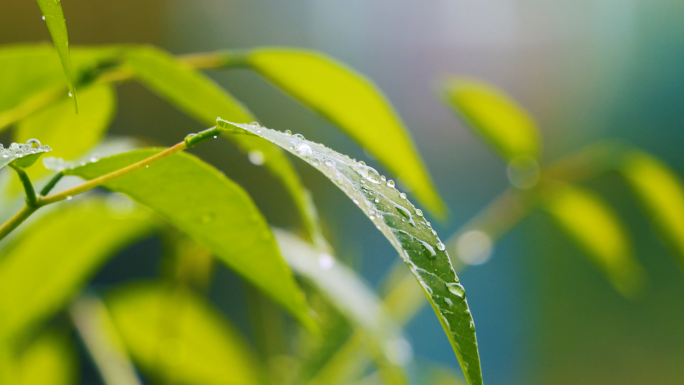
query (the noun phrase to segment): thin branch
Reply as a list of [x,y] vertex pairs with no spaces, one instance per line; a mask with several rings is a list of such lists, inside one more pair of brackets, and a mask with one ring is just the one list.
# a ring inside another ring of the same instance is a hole
[[26,197],[26,202],[28,206],[36,206],[37,200],[36,194],[32,183],[30,179],[26,173],[23,168],[10,163],[9,166],[15,170],[21,181],[25,191]]
[[18,212],[11,218],[0,227],[0,240],[4,239],[5,237],[15,229],[22,223],[34,212],[39,208],[36,206],[30,206],[26,205]]

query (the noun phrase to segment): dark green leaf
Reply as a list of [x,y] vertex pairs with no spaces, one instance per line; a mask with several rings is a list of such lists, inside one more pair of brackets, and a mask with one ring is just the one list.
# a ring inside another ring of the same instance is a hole
[[406,263],[422,287],[433,307],[456,353],[469,384],[482,384],[482,377],[474,324],[465,296],[465,291],[454,271],[444,246],[430,225],[423,217],[422,211],[416,208],[406,199],[406,195],[396,190],[392,181],[386,181],[372,168],[357,162],[322,145],[306,140],[300,135],[291,135],[263,127],[227,122],[218,120],[219,127],[237,126],[249,132],[259,135],[296,155],[320,171],[333,182],[352,199],[391,243]]

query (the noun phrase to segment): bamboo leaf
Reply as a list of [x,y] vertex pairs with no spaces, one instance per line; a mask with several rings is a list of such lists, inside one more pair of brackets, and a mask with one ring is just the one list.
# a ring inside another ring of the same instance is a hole
[[[209,78],[161,50],[146,47],[128,50],[126,54],[126,64],[134,73],[138,80],[177,108],[205,125],[213,125],[217,116],[228,116],[236,122],[250,122],[256,120],[248,110],[238,101]],[[308,231],[313,238],[317,237],[318,230],[307,200],[307,193],[302,186],[300,179],[289,160],[279,148],[257,138],[240,135],[223,136],[233,141],[244,153],[253,154],[286,188],[303,218]]]
[[185,289],[168,287],[153,282],[136,282],[115,290],[104,298],[113,320],[134,360],[138,363],[141,369],[165,382],[185,384],[261,384],[263,370],[240,334],[209,302]]
[[464,120],[470,128],[508,162],[520,157],[529,157],[537,159],[540,153],[540,137],[537,126],[532,117],[519,105],[503,92],[491,85],[476,79],[457,77],[449,77],[445,85],[445,97],[447,102]]
[[[108,84],[101,84],[83,88],[80,93],[81,112],[77,115],[70,104],[69,100],[64,99],[53,104],[20,122],[15,130],[14,137],[15,141],[24,141],[34,138],[46,143],[50,143],[55,149],[51,155],[70,161],[76,160],[95,146],[103,139],[115,115],[116,107],[116,94],[112,86]],[[32,180],[37,180],[47,175],[50,171],[42,167],[35,167],[26,171]],[[18,191],[22,188],[19,183],[14,183],[10,188],[10,194]]]
[[385,181],[375,170],[361,162],[357,162],[322,145],[306,140],[300,135],[291,135],[259,126],[228,122],[218,119],[218,126],[228,130],[235,130],[230,126],[235,126],[264,138],[287,150],[316,168],[332,181],[356,203],[398,252],[418,281],[431,303],[454,349],[469,384],[483,384],[474,324],[465,296],[465,291],[454,271],[444,246],[428,222],[423,217],[423,213],[407,200],[405,194],[394,189],[394,182],[390,180]]
[[19,355],[11,368],[2,368],[9,369],[15,377],[13,384],[20,385],[71,385],[77,383],[78,375],[78,359],[76,349],[67,332],[55,329],[51,329],[42,333],[25,348]]
[[93,274],[110,258],[125,246],[145,237],[153,230],[153,221],[148,212],[137,209],[127,212],[108,204],[102,199],[89,198],[78,203],[74,203],[45,215],[39,222],[32,223],[8,248],[0,261],[0,338],[19,338],[24,331],[49,318],[77,294]]
[[295,235],[281,229],[273,229],[274,233],[284,257],[295,273],[307,279],[327,297],[331,302],[362,334],[367,348],[376,362],[386,383],[397,384],[409,383],[402,367],[412,361],[412,348],[401,331],[384,309],[381,302],[369,286],[355,272],[334,259],[330,254],[318,250]]
[[561,186],[554,191],[545,203],[545,208],[564,231],[573,240],[586,252],[592,262],[602,270],[616,290],[625,296],[632,297],[639,293],[644,283],[645,275],[644,270],[633,256],[628,236],[619,218],[603,199],[590,191],[574,186]]
[[69,50],[69,44],[66,23],[60,0],[36,0],[43,14],[43,18],[47,25],[61,61],[63,69],[67,79],[70,96],[73,96],[76,113],[78,112],[78,105],[76,97],[76,92],[73,75]]
[[411,189],[419,200],[435,215],[443,216],[446,209],[413,142],[408,131],[389,101],[371,80],[329,57],[314,51],[291,49],[262,48],[248,52],[246,61],[249,66],[275,86],[299,102],[331,121],[376,157],[378,161]]
[[663,162],[648,154],[634,149],[625,156],[620,170],[647,211],[649,218],[678,256],[680,264],[684,265],[684,185],[676,173]]
[[[155,163],[146,168],[113,180],[104,185],[108,189],[126,194],[159,214],[180,230],[211,250],[221,261],[251,282],[309,327],[315,328],[310,317],[304,296],[281,255],[268,225],[249,195],[238,185],[212,166],[187,153],[179,153]],[[100,159],[96,162],[64,170],[65,175],[75,175],[89,180],[125,167],[158,153],[162,149],[141,149]]]

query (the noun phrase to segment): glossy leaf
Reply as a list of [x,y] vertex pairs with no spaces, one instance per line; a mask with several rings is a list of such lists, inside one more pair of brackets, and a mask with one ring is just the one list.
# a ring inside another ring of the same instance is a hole
[[540,138],[537,126],[532,117],[512,99],[504,93],[493,86],[482,81],[470,78],[452,77],[445,82],[445,99],[465,121],[470,128],[508,162],[519,157],[527,157],[538,158],[540,151]]
[[27,141],[27,143],[12,143],[5,148],[0,144],[0,169],[10,165],[15,165],[24,168],[29,167],[35,163],[43,154],[52,150],[49,146],[43,145],[39,142],[35,141]]
[[[413,142],[408,131],[389,101],[371,80],[329,57],[314,51],[291,49],[264,48],[251,51],[246,59],[249,66],[285,93],[329,120],[340,128],[367,150],[384,166],[411,189],[417,198],[433,213],[442,217],[445,213],[445,207]],[[222,116],[229,120],[242,122]]]
[[605,273],[613,286],[622,294],[629,297],[636,295],[642,287],[645,278],[643,269],[633,256],[628,236],[620,220],[610,207],[597,195],[589,191],[578,187],[563,186],[558,188],[545,203],[545,208],[566,233],[573,240],[585,251],[592,261],[596,265]]
[[392,181],[386,181],[372,168],[357,162],[322,145],[306,140],[300,135],[291,135],[263,127],[228,122],[219,120],[218,125],[228,130],[235,126],[262,137],[289,151],[319,170],[352,199],[389,241],[406,263],[420,284],[431,303],[455,351],[469,384],[482,384],[482,377],[474,324],[465,296],[465,291],[454,271],[444,245],[429,224],[423,217],[422,211],[416,208],[406,199],[406,195],[396,190]]
[[32,223],[9,247],[0,261],[0,336],[9,336],[17,338],[30,327],[49,318],[77,294],[93,274],[110,258],[127,245],[145,237],[153,230],[154,223],[148,211],[137,209],[130,211],[130,207],[118,208],[101,199],[89,198],[77,203],[69,204],[42,217],[40,221]]
[[76,349],[70,337],[68,332],[53,329],[42,333],[23,350],[16,359],[11,370],[15,379],[12,383],[18,385],[71,385],[77,383],[78,373],[78,359]]
[[[245,107],[208,77],[179,61],[169,54],[157,49],[147,47],[128,50],[126,57],[126,64],[138,80],[180,110],[207,126],[215,124],[216,117],[221,116],[240,122],[250,122],[256,120]],[[289,160],[277,147],[256,138],[242,135],[228,135],[223,136],[231,140],[245,153],[259,154],[264,166],[283,183],[297,207],[312,237],[318,232],[315,222],[309,209],[305,191],[297,174]]]
[[69,50],[69,44],[66,23],[60,0],[37,0],[43,15],[44,20],[47,25],[60,58],[64,72],[68,82],[70,94],[73,96],[76,112],[78,112],[78,107],[76,99],[76,91],[75,89]]
[[[146,168],[115,179],[103,186],[111,190],[123,193],[158,213],[176,227],[213,252],[218,259],[243,276],[308,326],[312,326],[306,302],[290,271],[282,257],[268,225],[258,209],[246,192],[214,167],[187,153],[179,153],[155,163]],[[135,163],[158,153],[162,149],[142,149],[104,158],[99,161],[63,171],[68,175],[74,175],[87,179],[92,179]]]
[[273,230],[284,257],[295,273],[307,279],[330,300],[331,304],[353,324],[357,327],[368,347],[387,383],[399,384],[408,382],[402,367],[410,362],[412,358],[411,346],[401,333],[401,329],[387,313],[371,288],[354,271],[343,265],[329,254],[318,250],[292,233],[278,229]]
[[179,288],[168,287],[157,283],[132,283],[109,294],[105,299],[115,324],[132,356],[142,370],[166,382],[190,385],[197,384],[260,384],[263,371],[240,334],[210,303],[189,291]]
[[[45,143],[49,143],[54,149],[51,155],[70,161],[76,160],[95,146],[103,139],[115,115],[116,109],[116,94],[112,86],[108,84],[100,84],[84,88],[80,92],[80,99],[81,111],[76,115],[68,99],[64,99],[45,108],[20,122],[15,130],[14,137],[16,141],[25,141],[35,138]],[[47,175],[49,171],[42,167],[35,167],[26,171],[32,180],[36,180]],[[22,187],[16,182],[10,192],[17,191]]]
[[622,173],[647,211],[649,218],[665,239],[675,251],[680,259],[680,263],[684,266],[684,184],[674,171],[661,161],[648,154],[638,151],[633,151],[625,157],[621,170]]

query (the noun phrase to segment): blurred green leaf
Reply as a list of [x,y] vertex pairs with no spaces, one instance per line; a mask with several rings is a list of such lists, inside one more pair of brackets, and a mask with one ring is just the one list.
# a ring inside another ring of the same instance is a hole
[[[411,189],[418,199],[435,215],[444,216],[446,208],[438,194],[408,131],[391,104],[372,81],[333,59],[315,51],[291,49],[263,48],[250,51],[246,59],[249,66],[284,92],[298,101],[331,121],[371,153],[384,166]],[[236,122],[242,121],[225,118]]]
[[648,154],[634,149],[625,157],[621,169],[622,173],[647,211],[649,218],[666,240],[676,252],[680,259],[680,263],[684,266],[684,185],[676,173],[663,162]]
[[[146,168],[118,178],[104,185],[107,189],[124,193],[163,216],[172,224],[209,249],[223,262],[254,284],[309,327],[314,327],[305,299],[290,270],[281,256],[274,238],[264,218],[247,193],[238,185],[212,166],[187,153],[179,153],[155,163]],[[68,175],[75,175],[89,180],[117,170],[159,153],[163,149],[142,149],[104,158],[96,162],[63,171]]]
[[538,158],[541,144],[537,126],[532,117],[512,99],[500,90],[491,85],[476,79],[457,77],[449,77],[445,85],[446,100],[465,121],[470,128],[492,147],[508,162],[519,157],[527,157]]
[[[100,84],[81,89],[80,96],[81,112],[76,115],[68,100],[64,99],[57,102],[21,121],[14,133],[15,141],[25,141],[34,138],[51,145],[54,149],[51,155],[70,161],[78,159],[101,141],[106,134],[107,130],[115,115],[116,107],[116,92],[110,84]],[[50,171],[42,167],[35,167],[26,171],[33,181],[47,175]],[[21,189],[21,185],[17,181],[10,188],[10,194],[15,193]]]
[[462,378],[456,371],[446,366],[433,363],[427,363],[421,362],[419,371],[421,375],[421,379],[420,384],[429,385],[464,385]]
[[[209,78],[165,52],[155,48],[146,47],[128,50],[126,54],[126,64],[138,80],[180,110],[207,126],[214,125],[217,116],[225,116],[239,122],[250,122],[256,120],[244,106]],[[315,237],[318,232],[315,221],[310,213],[305,191],[297,174],[289,160],[280,149],[258,138],[240,135],[223,135],[238,146],[243,152],[257,155],[267,169],[283,183],[297,207],[311,236]]]
[[0,337],[19,338],[26,329],[50,317],[76,295],[93,274],[111,257],[126,246],[149,235],[154,225],[149,213],[140,209],[118,208],[101,199],[88,198],[76,203],[69,204],[42,217],[39,222],[32,222],[9,247],[0,262]]
[[16,376],[12,384],[21,385],[72,385],[78,383],[78,359],[76,349],[67,331],[52,329],[42,333],[20,352],[14,363],[11,375]]
[[406,195],[396,190],[392,181],[384,181],[375,169],[355,161],[322,145],[306,140],[300,135],[292,135],[262,127],[218,120],[219,126],[230,130],[232,125],[262,137],[289,151],[316,168],[332,181],[353,200],[390,242],[408,266],[424,290],[447,335],[458,358],[469,384],[482,384],[482,377],[474,323],[465,296],[465,291],[454,271],[444,245],[437,236],[431,226],[423,217],[423,213],[406,199]]
[[335,260],[330,254],[318,250],[292,233],[274,228],[274,233],[284,257],[294,272],[305,278],[321,291],[342,314],[350,320],[364,336],[364,340],[386,383],[391,384],[404,384],[408,382],[402,366],[408,364],[412,358],[411,346],[402,334],[401,329],[384,310],[381,302],[366,282],[352,270]]
[[69,312],[76,328],[85,346],[106,385],[141,385],[140,381],[119,334],[105,306],[99,298],[92,294],[83,294],[73,301],[69,308]]
[[104,298],[114,321],[129,351],[143,370],[166,382],[189,385],[220,384],[260,384],[264,372],[239,332],[210,303],[189,291],[156,283],[139,282],[117,289]]
[[43,14],[43,18],[47,25],[60,58],[64,72],[66,76],[69,88],[70,95],[73,95],[74,104],[76,112],[78,112],[78,107],[70,56],[69,49],[69,44],[66,23],[60,0],[36,0]]
[[574,241],[585,251],[595,265],[603,271],[616,290],[625,296],[632,297],[639,293],[644,283],[645,275],[643,268],[633,256],[628,235],[619,218],[604,200],[594,193],[588,190],[574,186],[564,185],[556,188],[544,203],[546,209],[565,232]]

